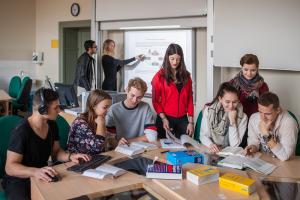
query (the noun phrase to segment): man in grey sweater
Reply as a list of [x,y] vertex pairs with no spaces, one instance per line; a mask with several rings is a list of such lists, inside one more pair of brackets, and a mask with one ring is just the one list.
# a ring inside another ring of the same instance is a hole
[[144,95],[147,90],[147,85],[142,79],[138,78],[134,78],[129,81],[126,91],[127,95],[126,99],[123,101],[115,104],[111,106],[107,115],[106,116],[106,124],[108,131],[112,133],[116,133],[116,137],[120,144],[127,144],[131,142],[137,141],[141,141],[148,142],[146,134],[157,134],[156,129],[155,122],[153,117],[153,113],[148,103],[141,101]]
[[281,108],[279,103],[279,99],[277,95],[270,92],[268,92],[261,95],[258,100],[258,112],[253,114],[250,118],[248,126],[248,145],[246,148],[247,154],[253,154],[259,150],[271,153],[275,156],[282,161],[288,160],[292,156],[295,154],[295,150],[298,136],[298,125],[295,119],[286,111]]

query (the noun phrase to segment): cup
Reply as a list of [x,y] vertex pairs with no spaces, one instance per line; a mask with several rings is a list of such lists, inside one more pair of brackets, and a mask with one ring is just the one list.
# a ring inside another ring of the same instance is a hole
[[149,129],[146,129],[145,132],[146,137],[149,142],[153,142],[157,141],[157,131]]

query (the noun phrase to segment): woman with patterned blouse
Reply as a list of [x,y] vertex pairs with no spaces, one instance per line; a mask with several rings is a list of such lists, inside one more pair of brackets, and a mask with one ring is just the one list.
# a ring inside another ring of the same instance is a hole
[[91,92],[87,100],[86,108],[87,110],[78,117],[75,120],[72,124],[69,134],[69,138],[67,146],[70,152],[79,153],[83,153],[91,155],[99,154],[105,150],[104,144],[107,131],[106,130],[105,121],[105,117],[112,102],[110,95],[105,92],[101,90],[96,89]]

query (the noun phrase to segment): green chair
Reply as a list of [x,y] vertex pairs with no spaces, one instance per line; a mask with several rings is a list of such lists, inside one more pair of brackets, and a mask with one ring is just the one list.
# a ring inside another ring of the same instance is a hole
[[[0,135],[0,178],[4,178],[3,177],[5,173],[5,168],[7,149],[10,137],[11,132],[17,125],[22,118],[18,116],[10,115],[9,115],[1,118],[0,119],[1,134]],[[5,196],[4,192],[0,192],[0,200],[2,200],[6,199]]]
[[295,151],[296,156],[300,156],[300,128],[298,120],[296,116],[290,111],[288,111],[290,115],[294,118],[298,125],[298,137],[296,147],[296,153]]
[[68,123],[62,116],[58,115],[57,119],[56,117],[56,122],[59,130],[60,144],[61,148],[65,150],[66,150],[67,146],[67,142],[69,133],[70,127]]
[[197,119],[195,127],[195,131],[194,134],[193,139],[197,141],[200,141],[200,133],[202,120],[203,114],[203,112],[202,109],[197,118]]
[[28,110],[30,95],[30,93],[32,85],[32,79],[28,78],[30,77],[24,77],[22,81],[21,87],[16,99],[13,100],[12,103],[13,114],[17,114],[18,110],[26,111]]
[[19,92],[21,87],[21,78],[18,76],[14,76],[10,81],[8,92],[11,97],[13,98],[17,98]]

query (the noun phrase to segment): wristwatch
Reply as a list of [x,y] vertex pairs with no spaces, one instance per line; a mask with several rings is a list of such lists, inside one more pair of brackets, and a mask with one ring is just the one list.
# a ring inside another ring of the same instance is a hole
[[266,135],[263,135],[262,137],[265,143],[267,143],[272,139],[272,135],[270,134]]

